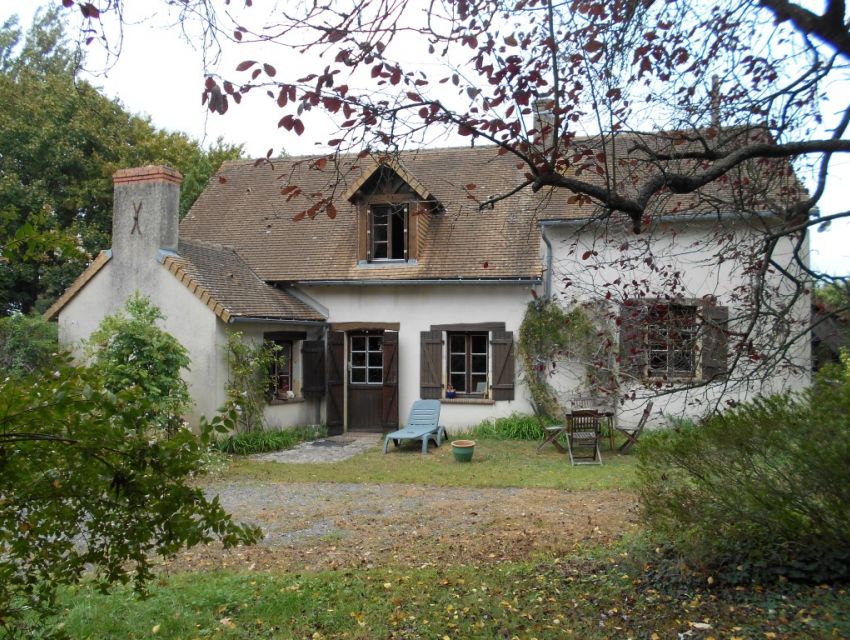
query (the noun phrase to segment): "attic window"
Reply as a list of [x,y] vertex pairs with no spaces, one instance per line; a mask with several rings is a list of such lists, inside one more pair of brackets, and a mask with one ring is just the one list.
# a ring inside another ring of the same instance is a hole
[[409,211],[409,204],[375,204],[369,208],[369,261],[403,261],[408,259]]

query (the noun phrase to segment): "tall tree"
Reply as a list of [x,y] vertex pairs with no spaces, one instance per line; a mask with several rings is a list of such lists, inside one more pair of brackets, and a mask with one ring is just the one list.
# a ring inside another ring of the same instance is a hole
[[25,38],[14,20],[7,21],[0,30],[0,256],[0,311],[43,309],[80,273],[95,252],[110,245],[112,202],[111,174],[119,168],[154,163],[171,164],[185,175],[185,185],[181,198],[181,213],[186,211],[223,160],[239,157],[242,149],[219,140],[208,150],[183,134],[157,130],[148,118],[131,115],[118,103],[107,98],[75,75],[78,61],[72,47],[67,43],[58,12],[51,11],[38,15]]

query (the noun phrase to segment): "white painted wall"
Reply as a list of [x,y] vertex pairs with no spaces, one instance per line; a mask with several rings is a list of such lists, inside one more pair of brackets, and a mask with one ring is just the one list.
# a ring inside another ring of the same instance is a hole
[[148,296],[166,318],[163,328],[173,335],[188,351],[192,366],[184,374],[194,404],[187,418],[192,425],[197,425],[200,416],[212,417],[223,404],[226,375],[225,336],[220,322],[211,310],[198,300],[192,293],[160,264],[142,274],[126,267],[113,258],[65,305],[59,316],[59,340],[62,347],[73,351],[77,357],[82,357],[82,344],[96,328],[104,317],[115,313],[124,307],[128,298],[136,291]]
[[[292,366],[294,400],[266,405],[264,415],[268,428],[273,429],[316,424],[324,423],[324,400],[308,400],[303,397],[301,388],[303,377],[303,364],[301,350],[301,342],[295,342],[292,354],[293,359]],[[262,343],[264,333],[282,331],[306,331],[310,340],[320,339],[322,335],[322,328],[290,324],[252,323],[229,324],[226,330],[240,332],[246,342]]]
[[[547,227],[554,251],[553,292],[559,302],[568,308],[579,303],[598,301],[615,314],[626,291],[634,291],[634,283],[653,292],[670,292],[672,280],[677,280],[676,295],[683,298],[700,298],[706,295],[715,295],[719,304],[730,308],[730,330],[743,330],[750,315],[748,292],[753,281],[745,266],[747,255],[761,248],[751,228],[741,221],[725,220],[721,222],[693,221],[656,224],[638,237],[624,225],[611,224],[604,228],[571,224]],[[765,378],[759,369],[761,362],[742,358],[738,372],[723,383],[677,391],[673,385],[651,390],[633,382],[621,391],[635,391],[636,399],[623,402],[618,419],[620,424],[633,426],[638,420],[647,398],[654,397],[653,417],[649,425],[663,423],[660,414],[670,417],[699,416],[731,401],[742,401],[760,394],[798,390],[808,385],[810,378],[810,342],[808,332],[809,297],[805,294],[793,307],[794,320],[786,328],[792,334],[800,332],[801,336],[788,351],[786,362]],[[559,364],[559,373],[551,379],[563,397],[576,395],[585,375],[581,364],[567,361]],[[776,291],[774,302],[786,302],[792,289],[775,268],[767,278]],[[774,255],[779,264],[799,272],[793,264],[791,241],[781,242]],[[767,321],[760,323],[756,332],[767,345],[771,324]],[[734,355],[732,338],[730,344],[730,363]],[[613,297],[606,301],[606,293],[610,291]],[[804,245],[803,254],[807,256],[808,246]],[[617,336],[616,324],[610,327]]]
[[[529,284],[471,284],[467,283],[413,286],[336,286],[302,287],[305,292],[330,310],[329,323],[356,322],[399,323],[399,420],[404,425],[412,403],[420,397],[420,332],[430,330],[431,325],[463,323],[504,322],[507,331],[513,331],[515,343],[526,306],[531,299]],[[456,432],[485,420],[507,416],[515,412],[527,413],[532,410],[520,373],[517,368],[515,400],[483,404],[443,403],[440,422],[450,431]]]

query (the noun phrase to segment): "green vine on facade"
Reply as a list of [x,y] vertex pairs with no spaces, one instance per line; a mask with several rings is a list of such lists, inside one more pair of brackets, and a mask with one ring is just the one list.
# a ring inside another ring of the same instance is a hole
[[269,396],[269,374],[273,363],[279,356],[278,352],[279,348],[272,344],[263,342],[255,343],[244,342],[242,333],[234,332],[229,335],[227,347],[227,357],[230,374],[226,388],[228,406],[235,407],[238,413],[237,431],[244,433],[265,430],[264,408]]
[[600,328],[589,310],[578,305],[568,311],[556,302],[537,299],[529,303],[519,330],[518,350],[526,380],[537,415],[555,420],[562,419],[564,410],[558,393],[549,382],[549,370],[557,359],[571,359],[585,366],[587,385],[591,394],[599,392],[609,393],[616,387],[609,362],[613,341],[607,330]]

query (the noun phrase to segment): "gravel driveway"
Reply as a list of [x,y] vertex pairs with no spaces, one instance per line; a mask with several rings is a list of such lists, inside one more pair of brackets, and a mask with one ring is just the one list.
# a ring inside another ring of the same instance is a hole
[[239,520],[261,525],[266,537],[255,547],[224,551],[215,546],[196,548],[167,563],[174,570],[219,568],[248,569],[318,570],[386,564],[410,566],[483,563],[526,559],[541,551],[565,555],[582,545],[612,542],[635,525],[636,497],[632,493],[609,491],[573,492],[545,489],[477,489],[426,487],[415,485],[374,484],[222,482],[207,486],[208,495],[218,494],[224,507]]

